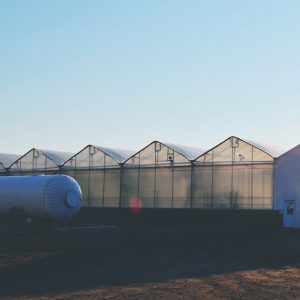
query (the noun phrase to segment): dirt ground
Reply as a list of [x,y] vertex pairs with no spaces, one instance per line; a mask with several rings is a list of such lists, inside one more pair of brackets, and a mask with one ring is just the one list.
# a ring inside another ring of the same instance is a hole
[[259,230],[217,229],[119,229],[82,234],[31,235],[25,234],[1,234],[0,259],[0,299],[6,299],[118,299],[300,299],[300,231]]

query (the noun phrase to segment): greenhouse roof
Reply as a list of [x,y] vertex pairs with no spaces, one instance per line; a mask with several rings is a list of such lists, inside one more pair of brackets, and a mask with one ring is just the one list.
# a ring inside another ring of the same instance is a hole
[[261,150],[265,152],[274,158],[277,158],[289,150],[288,148],[280,147],[272,145],[268,145],[251,141],[249,140],[243,140],[246,142]]
[[[74,154],[70,157],[64,162],[64,166],[65,166],[71,161],[85,150],[90,147],[93,147],[105,155],[109,156],[110,158],[118,164],[122,163],[124,161],[129,157],[135,153],[134,151],[121,149],[112,148],[100,146],[97,146],[89,144],[90,145],[88,145],[79,151],[75,154]],[[89,156],[86,156],[86,158],[84,160],[88,161],[89,160]]]
[[[169,143],[165,143],[155,140],[140,150],[129,157],[124,163],[127,164],[139,154],[145,152],[148,148],[150,152],[147,153],[145,157],[142,158],[142,160],[141,164],[145,164],[150,165],[154,163],[156,159],[154,153],[157,150],[152,149],[151,151],[151,146],[153,145],[160,144],[165,147],[170,149],[175,152],[180,156],[177,157],[182,157],[183,159],[184,160],[179,159],[176,163],[183,163],[190,162],[201,154],[205,152],[205,150],[191,147]],[[160,163],[164,164],[164,158]]]
[[10,167],[13,167],[14,164],[16,164],[31,153],[32,152],[36,151],[51,161],[56,165],[59,166],[61,165],[73,155],[75,154],[71,153],[58,151],[49,150],[45,150],[34,148],[31,149],[23,155],[21,156],[10,165]]
[[75,154],[74,153],[64,152],[59,151],[47,150],[37,149],[33,148],[32,150],[34,149],[38,151],[42,154],[46,156],[46,157],[54,162],[59,166],[63,164],[65,162],[71,157]]
[[94,147],[108,155],[112,158],[119,163],[123,163],[124,161],[135,153],[135,151],[129,150],[120,149],[104,147],[100,146],[94,146]]
[[288,148],[274,146],[272,145],[268,145],[251,141],[249,140],[243,139],[236,136],[230,136],[230,137],[226,139],[220,143],[213,147],[207,151],[203,153],[194,160],[197,160],[204,155],[215,149],[228,140],[234,138],[244,142],[245,143],[250,145],[265,153],[274,159],[277,158],[289,150]]
[[0,164],[3,165],[4,168],[7,168],[22,156],[20,155],[12,154],[8,154],[0,153]]
[[194,148],[194,147],[180,145],[168,143],[161,143],[163,144],[170,148],[186,157],[187,159],[192,160],[196,159],[198,157],[202,154],[206,152],[206,150],[198,148]]

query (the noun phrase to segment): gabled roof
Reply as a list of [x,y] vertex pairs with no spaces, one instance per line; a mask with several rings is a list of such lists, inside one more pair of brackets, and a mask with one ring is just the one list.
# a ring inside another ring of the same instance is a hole
[[7,168],[17,160],[21,157],[21,155],[11,154],[0,153],[0,164],[3,165],[4,168]]
[[135,151],[129,150],[120,149],[104,147],[102,146],[94,146],[94,147],[108,155],[119,163],[123,163],[124,161],[135,153]]
[[284,153],[288,151],[288,148],[279,147],[270,145],[263,144],[240,138],[241,137],[234,136],[230,136],[220,143],[203,153],[194,160],[197,160],[204,155],[215,149],[228,140],[232,138],[235,138],[244,142],[252,146],[265,153],[274,159],[280,156]]
[[273,145],[268,145],[251,141],[249,140],[245,140],[238,138],[241,140],[245,141],[245,142],[250,144],[255,147],[265,152],[274,158],[277,158],[289,150],[289,148],[275,146]]
[[30,152],[35,151],[36,151],[50,160],[59,167],[60,166],[71,156],[74,154],[72,153],[57,151],[49,150],[45,150],[34,148],[31,149],[12,163],[10,166],[11,167],[16,163],[21,160],[29,154]]
[[202,154],[206,152],[206,150],[198,148],[194,148],[194,147],[180,145],[176,144],[166,143],[161,143],[186,157],[189,160],[193,160]]
[[65,165],[75,157],[86,149],[90,147],[94,147],[95,148],[104,154],[109,156],[112,159],[118,164],[119,164],[123,163],[126,159],[135,153],[135,151],[129,150],[120,149],[93,145],[89,144],[75,154],[74,154],[65,161],[64,164]]
[[166,143],[165,143],[157,140],[153,141],[146,146],[126,159],[124,162],[125,163],[131,159],[139,153],[146,149],[150,146],[155,143],[159,143],[162,145],[171,149],[184,157],[186,160],[191,161],[197,157],[201,154],[205,152],[205,150],[197,148],[169,143]]
[[33,148],[32,150],[34,149],[38,151],[42,154],[46,156],[46,157],[54,162],[59,166],[60,166],[65,163],[68,159],[74,155],[74,153],[64,152],[59,151],[47,150],[37,149]]

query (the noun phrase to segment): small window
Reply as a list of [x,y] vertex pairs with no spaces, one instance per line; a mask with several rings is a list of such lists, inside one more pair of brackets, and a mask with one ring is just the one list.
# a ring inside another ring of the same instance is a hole
[[167,156],[167,160],[170,161],[174,161],[174,154],[173,153],[169,153]]
[[288,202],[287,207],[287,214],[289,215],[293,215],[294,213],[294,206],[293,202]]

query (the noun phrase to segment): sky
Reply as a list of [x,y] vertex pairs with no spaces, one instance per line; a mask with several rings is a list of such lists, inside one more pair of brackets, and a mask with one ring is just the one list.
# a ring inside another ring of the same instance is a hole
[[263,143],[292,148],[300,142],[300,1],[252,0],[150,0],[0,0],[0,133],[1,137],[0,152],[22,154],[33,147],[72,152],[77,152],[88,144],[135,150],[139,150],[154,140],[208,149],[233,135]]

